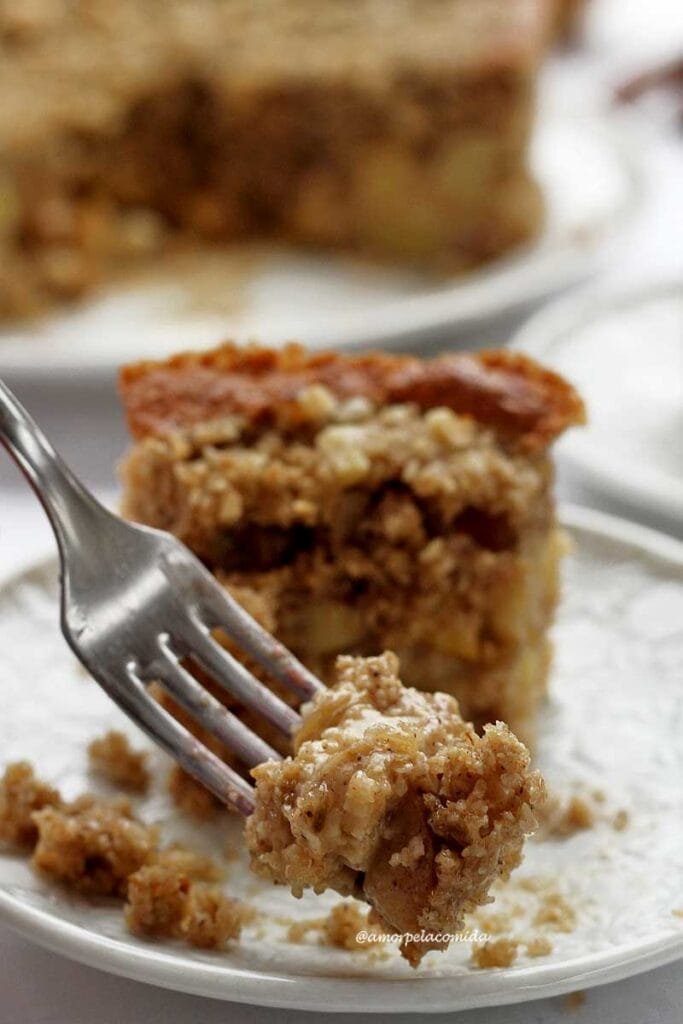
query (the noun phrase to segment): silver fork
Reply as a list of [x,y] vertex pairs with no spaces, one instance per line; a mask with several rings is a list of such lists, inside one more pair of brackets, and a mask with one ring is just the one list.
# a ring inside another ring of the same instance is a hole
[[218,627],[245,653],[303,702],[324,687],[288,650],[258,624],[221,586],[182,543],[166,532],[126,522],[100,504],[69,469],[10,390],[0,380],[0,440],[21,469],[43,505],[56,536],[61,566],[61,629],[70,647],[93,677],[130,718],[220,800],[239,813],[249,815],[255,806],[252,786],[197,739],[155,700],[148,687],[155,681],[198,723],[228,747],[247,768],[280,755],[221,704],[181,662],[189,659],[243,705],[259,713],[287,737],[299,727],[301,716],[258,680],[212,636]]

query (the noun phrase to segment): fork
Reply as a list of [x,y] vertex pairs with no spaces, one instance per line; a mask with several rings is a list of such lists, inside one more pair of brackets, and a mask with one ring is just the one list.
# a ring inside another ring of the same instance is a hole
[[213,637],[219,628],[246,654],[303,702],[325,687],[283,645],[267,632],[229,595],[184,544],[164,531],[126,522],[99,503],[70,470],[7,386],[0,380],[0,440],[28,480],[42,504],[54,531],[60,556],[61,630],[72,651],[103,689],[125,713],[190,774],[230,808],[248,817],[254,808],[254,791],[250,783],[212,752],[160,705],[150,691],[150,683],[157,683],[203,728],[222,742],[246,768],[281,756],[214,697],[188,670],[188,661],[201,668],[213,681],[244,706],[254,710],[289,738],[301,724],[300,714],[270,690]]

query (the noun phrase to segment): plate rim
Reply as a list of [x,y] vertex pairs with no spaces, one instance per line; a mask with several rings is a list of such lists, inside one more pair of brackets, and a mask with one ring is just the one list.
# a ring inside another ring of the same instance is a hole
[[[542,361],[551,356],[554,347],[570,340],[573,332],[580,330],[609,312],[626,311],[650,300],[661,298],[679,298],[683,302],[683,277],[669,276],[664,280],[628,288],[627,284],[605,288],[595,285],[556,299],[531,316],[514,335],[510,343],[510,349],[520,350]],[[585,445],[576,447],[569,444],[563,447],[560,456],[576,473],[582,475],[595,490],[649,513],[653,511],[671,521],[683,519],[683,483],[673,475],[658,470],[644,479],[619,473],[626,460],[620,459],[616,468],[607,456],[592,454]]]
[[[656,937],[614,950],[586,954],[558,964],[467,974],[467,992],[458,991],[463,985],[463,975],[390,979],[353,976],[289,975],[280,971],[250,971],[244,967],[196,960],[179,965],[177,959],[160,948],[133,945],[92,931],[26,903],[0,887],[0,921],[36,944],[76,961],[113,974],[168,989],[240,1003],[288,1009],[355,1012],[362,1008],[352,1002],[357,994],[363,999],[363,1012],[440,1012],[525,1002],[617,981],[672,962],[683,957],[683,933]],[[683,571],[683,543],[668,535],[611,515],[576,505],[561,504],[559,521],[565,527],[620,543]],[[0,576],[0,590],[5,591],[33,572],[38,572],[57,562],[56,556],[40,555]],[[425,986],[429,986],[429,1003],[425,1005]]]
[[[459,348],[458,335],[466,343],[467,333],[556,296],[563,291],[584,281],[605,261],[616,242],[630,226],[647,199],[646,171],[637,146],[628,145],[633,131],[628,125],[596,111],[582,117],[551,111],[545,119],[551,130],[569,130],[593,141],[622,172],[625,194],[614,197],[609,211],[600,213],[597,222],[600,230],[578,231],[571,240],[550,253],[524,288],[520,289],[518,263],[534,252],[537,243],[531,242],[434,292],[388,300],[337,335],[332,322],[322,349],[337,348],[347,351],[361,350],[380,346],[397,352],[424,344],[453,343]],[[47,367],[36,361],[34,351],[27,359],[7,357],[0,337],[0,374],[28,383],[51,383],[100,381],[111,378],[126,357],[85,364],[78,354]],[[245,328],[245,333],[236,339],[240,344],[251,340],[251,332]],[[161,358],[153,353],[143,352],[141,358]]]

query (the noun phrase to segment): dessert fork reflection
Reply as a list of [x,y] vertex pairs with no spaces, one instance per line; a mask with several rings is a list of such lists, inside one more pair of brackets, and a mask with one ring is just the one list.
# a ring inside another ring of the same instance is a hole
[[280,755],[213,696],[188,669],[189,663],[198,667],[240,704],[258,713],[288,737],[300,726],[300,715],[270,690],[214,638],[213,630],[221,629],[234,644],[300,700],[308,700],[324,686],[285,647],[267,632],[229,595],[184,544],[166,532],[126,522],[99,503],[70,470],[10,390],[0,380],[0,439],[28,480],[46,511],[57,541],[61,568],[61,628],[67,643],[92,676],[128,716],[222,802],[245,816],[253,812],[254,800],[252,786],[197,739],[153,698],[149,684],[158,683],[196,722],[227,746],[247,768]]

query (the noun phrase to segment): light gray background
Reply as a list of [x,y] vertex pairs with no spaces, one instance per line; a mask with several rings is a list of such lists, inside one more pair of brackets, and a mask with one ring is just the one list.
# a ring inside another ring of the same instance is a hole
[[[0,925],[0,1024],[212,1024],[229,1020],[237,1024],[267,1024],[319,1018],[320,1014],[256,1009],[176,994],[104,974],[40,950]],[[649,184],[647,206],[601,281],[605,288],[619,284],[638,286],[683,274],[683,144],[673,128],[670,107],[649,104],[640,116],[647,144],[643,155]],[[566,59],[564,71],[569,101],[591,103],[624,73],[638,68],[657,56],[683,51],[683,4],[676,0],[596,0],[588,52]],[[112,381],[86,385],[35,385],[23,377],[7,379],[81,476],[99,493],[110,500],[115,494],[114,464],[125,446],[125,433]],[[683,1018],[683,966],[679,963],[632,979],[588,991],[583,1006],[571,1010],[563,997],[508,1008],[464,1012],[458,1015],[460,1024],[550,1024],[571,1021],[577,1024],[678,1024]],[[0,576],[50,548],[51,540],[40,508],[9,461],[0,456]],[[665,521],[605,499],[559,465],[559,497],[633,518],[681,537],[683,525]],[[516,324],[496,324],[480,341],[488,343],[505,341]],[[371,1019],[360,1008],[349,1022]],[[426,1019],[438,1024],[454,1015],[436,1015]],[[392,1015],[392,1024],[417,1019]],[[373,1018],[380,1024],[389,1018],[380,1016]]]

